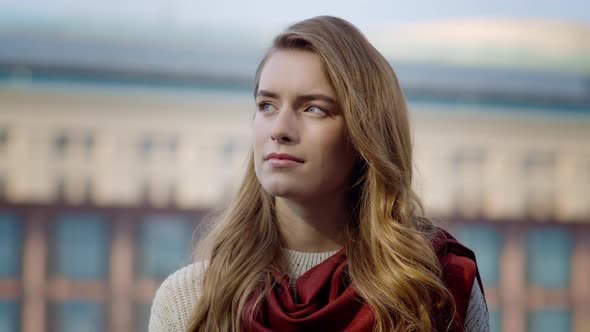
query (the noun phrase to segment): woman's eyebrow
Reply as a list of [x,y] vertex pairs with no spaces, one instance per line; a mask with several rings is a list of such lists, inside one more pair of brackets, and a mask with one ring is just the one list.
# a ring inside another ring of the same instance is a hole
[[267,97],[275,99],[279,99],[279,97],[277,93],[272,92],[265,90],[258,90],[256,94],[256,97],[261,97],[259,96],[266,97]]
[[[295,104],[299,104],[305,102],[315,100],[321,100],[332,104],[337,105],[336,101],[333,98],[323,94],[307,94],[303,95],[297,96],[295,100]],[[270,91],[264,90],[259,90],[256,94],[257,98],[259,96],[267,97],[275,99],[280,99],[278,94]]]
[[315,100],[321,100],[332,104],[335,105],[337,104],[335,100],[332,98],[328,96],[321,94],[306,94],[308,95],[303,95],[299,96],[296,98],[296,102],[302,103],[303,102]]

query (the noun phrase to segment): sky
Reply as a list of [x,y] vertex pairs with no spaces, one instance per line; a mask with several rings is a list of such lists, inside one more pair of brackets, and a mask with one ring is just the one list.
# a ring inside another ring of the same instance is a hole
[[384,23],[406,23],[467,18],[525,18],[580,22],[590,25],[590,1],[586,0],[551,1],[547,0],[495,0],[491,1],[459,0],[432,1],[420,0],[403,1],[381,0],[348,1],[336,0],[306,0],[288,1],[266,0],[243,1],[215,0],[90,0],[0,0],[0,20],[41,17],[48,19],[55,19],[72,17],[85,18],[102,22],[117,21],[129,21],[141,24],[173,24],[177,25],[208,24],[267,26],[287,25],[295,21],[313,16],[327,14],[342,17],[361,27]]
[[[590,0],[439,0],[356,0],[305,0],[289,1],[267,0],[48,0],[0,0],[0,36],[48,36],[66,40],[70,37],[86,41],[130,42],[180,51],[192,47],[203,49],[227,50],[224,54],[264,50],[274,35],[292,23],[318,15],[334,15],[348,20],[368,35],[371,41],[391,58],[420,60],[425,62],[444,61],[482,65],[483,62],[501,66],[509,64],[534,68],[555,68],[569,71],[588,70],[590,46],[586,41],[590,39]],[[19,40],[13,41],[14,49],[21,49]],[[529,22],[540,19],[544,22]],[[50,50],[61,50],[53,46]]]

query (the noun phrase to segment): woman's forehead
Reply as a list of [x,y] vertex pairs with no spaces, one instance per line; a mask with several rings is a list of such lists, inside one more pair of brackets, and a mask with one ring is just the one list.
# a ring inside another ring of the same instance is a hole
[[325,95],[335,98],[335,94],[323,69],[321,58],[316,54],[309,51],[299,50],[277,50],[271,54],[262,68],[258,85],[258,89],[273,92],[277,94],[287,93],[300,94],[307,94],[312,93]]

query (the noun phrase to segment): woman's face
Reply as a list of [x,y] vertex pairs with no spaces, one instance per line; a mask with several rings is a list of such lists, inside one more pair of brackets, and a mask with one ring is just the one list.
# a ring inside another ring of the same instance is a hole
[[298,50],[278,50],[271,55],[262,69],[256,99],[258,107],[253,126],[253,145],[255,169],[257,177],[265,190],[272,195],[296,200],[323,199],[331,195],[341,193],[347,189],[355,161],[352,148],[348,146],[345,131],[345,121],[334,92],[325,76],[319,56],[311,52]]

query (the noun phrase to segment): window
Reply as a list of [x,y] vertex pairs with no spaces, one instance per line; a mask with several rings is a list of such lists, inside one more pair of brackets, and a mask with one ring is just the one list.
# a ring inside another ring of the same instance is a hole
[[56,223],[55,234],[55,263],[54,270],[56,274],[73,279],[102,279],[107,277],[108,271],[110,246],[109,239],[109,226],[101,216],[92,214],[74,213],[61,216]]
[[0,174],[0,199],[7,197],[7,188],[6,179],[4,175],[2,174]]
[[561,309],[546,309],[544,310],[534,311],[528,314],[528,331],[533,332],[543,332],[566,331],[572,331],[571,315],[569,310]]
[[7,332],[16,332],[20,331],[20,308],[18,303],[13,301],[9,301],[0,299],[0,331]]
[[6,212],[0,212],[0,278],[15,278],[19,276],[21,271],[22,247],[22,224],[14,213]]
[[570,282],[571,258],[573,243],[573,236],[565,229],[554,227],[543,228],[530,231],[527,237],[527,270],[528,282],[535,286],[550,288],[567,288]]
[[148,331],[148,326],[151,309],[151,303],[144,303],[140,304],[135,304],[135,332],[144,332]]
[[192,226],[186,218],[172,215],[152,215],[146,217],[140,227],[140,273],[148,277],[162,279],[177,269],[190,262],[190,254],[192,235]]
[[465,226],[458,231],[457,235],[457,239],[463,244],[475,252],[479,271],[485,286],[496,286],[499,280],[500,258],[502,247],[502,235],[494,226],[474,225],[472,226]]
[[7,143],[8,139],[8,129],[4,128],[0,128],[0,148],[3,148],[6,143]]
[[88,132],[83,135],[83,138],[82,143],[86,157],[88,158],[92,155],[95,145],[95,137],[93,133],[92,132]]
[[502,327],[501,314],[499,309],[491,309],[489,310],[490,330],[492,332],[498,332],[502,331]]
[[7,128],[0,128],[0,154],[4,153],[8,144],[9,140],[9,133]]
[[171,160],[175,160],[178,151],[179,141],[178,137],[174,136],[169,136],[167,142],[167,149],[170,161]]
[[146,160],[150,159],[153,153],[154,147],[154,138],[150,135],[146,135],[140,139],[139,148],[140,156],[145,160]]
[[78,158],[83,158],[87,159],[91,157],[95,148],[95,135],[93,131],[89,130],[76,130],[70,129],[66,130],[65,129],[58,131],[54,137],[53,148],[56,158],[61,158],[75,156]]
[[176,159],[179,147],[179,137],[176,135],[152,133],[146,133],[139,138],[138,143],[138,152],[139,157],[146,161],[154,159],[172,161]]
[[53,312],[54,316],[50,321],[54,326],[53,330],[64,332],[78,332],[82,331],[87,332],[98,332],[105,331],[105,326],[103,326],[105,321],[104,306],[98,303],[87,301],[69,301],[55,305]]
[[70,138],[66,132],[64,131],[63,131],[56,135],[54,143],[54,149],[55,153],[58,158],[63,158],[66,154],[67,149],[68,151],[71,141],[70,143]]

